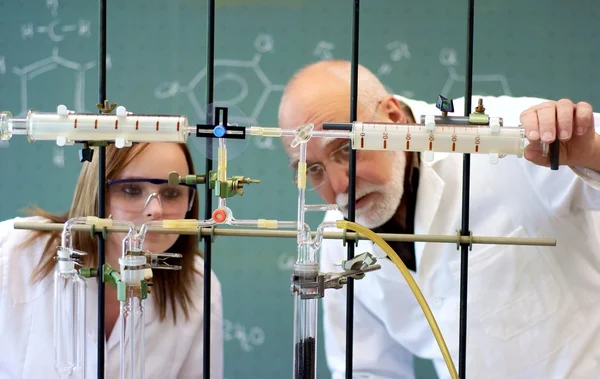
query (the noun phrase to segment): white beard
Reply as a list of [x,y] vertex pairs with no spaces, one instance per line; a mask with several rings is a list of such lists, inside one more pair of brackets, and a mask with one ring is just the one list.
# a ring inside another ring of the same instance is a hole
[[[355,218],[357,223],[371,229],[381,226],[393,217],[399,206],[403,194],[406,163],[406,154],[402,152],[396,154],[393,162],[392,175],[388,182],[383,185],[374,185],[367,183],[361,187],[356,189],[356,200],[368,194],[374,193],[378,193],[379,195],[361,208],[356,210]],[[347,219],[348,215],[348,194],[345,193],[336,195],[336,202],[340,210]]]

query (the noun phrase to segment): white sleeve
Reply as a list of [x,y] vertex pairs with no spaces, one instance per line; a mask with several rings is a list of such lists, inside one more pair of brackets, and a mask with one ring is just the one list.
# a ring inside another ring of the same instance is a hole
[[[210,321],[211,325],[210,350],[210,379],[223,379],[224,374],[223,355],[223,314],[221,284],[213,272],[211,287],[211,317]],[[203,358],[203,321],[196,326],[200,330],[197,334],[201,337],[193,343],[182,365],[181,370],[178,374],[177,378],[188,379],[203,377],[203,370],[202,366]],[[200,303],[200,309],[203,310],[203,303]],[[202,280],[202,276],[197,276]],[[202,316],[202,320],[206,319]]]
[[[517,160],[531,182],[531,186],[548,209],[552,209],[556,212],[571,212],[575,209],[591,209],[600,210],[600,174],[592,170],[578,167],[559,166],[559,170],[555,171],[534,164],[524,158]],[[530,107],[543,103],[548,99],[529,97],[519,97],[501,96],[499,97],[483,97],[483,101],[486,106],[486,113],[495,117],[502,117],[504,125],[509,126],[520,125],[520,114]],[[594,120],[596,133],[600,134],[600,113],[594,113]],[[473,102],[475,105],[478,97],[473,97]]]
[[223,320],[223,311],[221,285],[213,272],[211,306],[211,379],[223,379],[224,373],[224,363]]
[[[382,322],[372,311],[366,308],[359,298],[355,295],[354,312],[353,363],[353,377],[359,377],[363,379],[414,379],[413,357],[411,353],[391,338]],[[347,288],[338,289],[327,289],[322,302],[324,308],[323,313],[323,323],[325,351],[328,366],[332,374],[332,379],[343,379],[345,371],[346,300]],[[321,270],[325,272],[340,271],[333,264],[337,258],[344,259],[343,257],[335,257],[336,250],[341,249],[328,248],[329,243],[324,242],[321,252]]]
[[[544,167],[540,167],[522,158],[521,165],[531,181],[531,186],[541,200],[545,203],[547,208],[554,210],[557,214],[564,213],[570,213],[574,210],[600,210],[600,173],[587,168],[579,167],[560,166],[558,170],[554,171]],[[600,134],[600,113],[594,113],[594,118],[596,133]]]

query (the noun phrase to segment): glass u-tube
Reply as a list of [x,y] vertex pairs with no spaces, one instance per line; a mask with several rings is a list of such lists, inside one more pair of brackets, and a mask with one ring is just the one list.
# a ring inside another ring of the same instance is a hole
[[69,259],[70,254],[69,250],[59,247],[59,267],[54,274],[54,365],[59,378],[85,378],[85,335],[86,325],[85,321],[86,295],[86,282],[75,269],[73,261],[61,259]]
[[53,324],[54,362],[55,370],[59,378],[85,378],[85,361],[86,357],[85,346],[86,320],[86,298],[87,284],[84,278],[80,276],[75,267],[75,263],[72,254],[83,254],[73,249],[71,227],[76,224],[87,224],[88,217],[79,217],[69,219],[64,226],[61,238],[61,244],[57,251],[57,257],[58,263],[53,276],[54,283]]

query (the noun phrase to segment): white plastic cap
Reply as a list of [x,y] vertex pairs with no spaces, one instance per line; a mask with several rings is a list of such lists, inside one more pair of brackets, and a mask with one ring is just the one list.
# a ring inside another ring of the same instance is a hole
[[68,113],[68,108],[66,106],[61,104],[57,108],[57,114],[62,116],[66,116]]
[[427,115],[426,117],[425,115],[425,126],[427,131],[431,133],[432,132],[434,131],[435,127],[435,116],[431,115]]
[[121,277],[122,281],[127,284],[139,284],[144,278],[144,268],[136,269],[126,269],[126,268],[138,266],[142,266],[146,264],[146,257],[142,256],[126,256],[123,258],[119,258]]
[[[57,251],[58,258],[62,258],[58,262],[58,266],[59,272],[64,273],[69,273],[75,271],[74,265],[75,265],[73,261],[70,258],[71,253],[70,249],[69,249],[65,247],[59,247]],[[63,259],[68,259],[68,261],[64,260]]]
[[434,153],[435,152],[428,150],[424,152],[424,160],[428,162],[432,162],[434,158]]
[[122,117],[127,116],[127,111],[125,107],[123,106],[118,106],[116,109],[116,114],[118,117]]

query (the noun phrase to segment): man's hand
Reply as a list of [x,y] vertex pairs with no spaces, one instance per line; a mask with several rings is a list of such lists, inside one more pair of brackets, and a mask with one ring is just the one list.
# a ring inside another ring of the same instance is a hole
[[542,156],[542,142],[551,143],[558,137],[560,144],[560,150],[559,165],[580,166],[590,168],[600,172],[600,136],[595,131],[592,105],[583,101],[576,104],[566,98],[558,101],[548,101],[532,107],[521,113],[520,119],[525,131],[525,136],[530,143],[525,150],[524,157],[535,164],[550,167],[550,155]]

